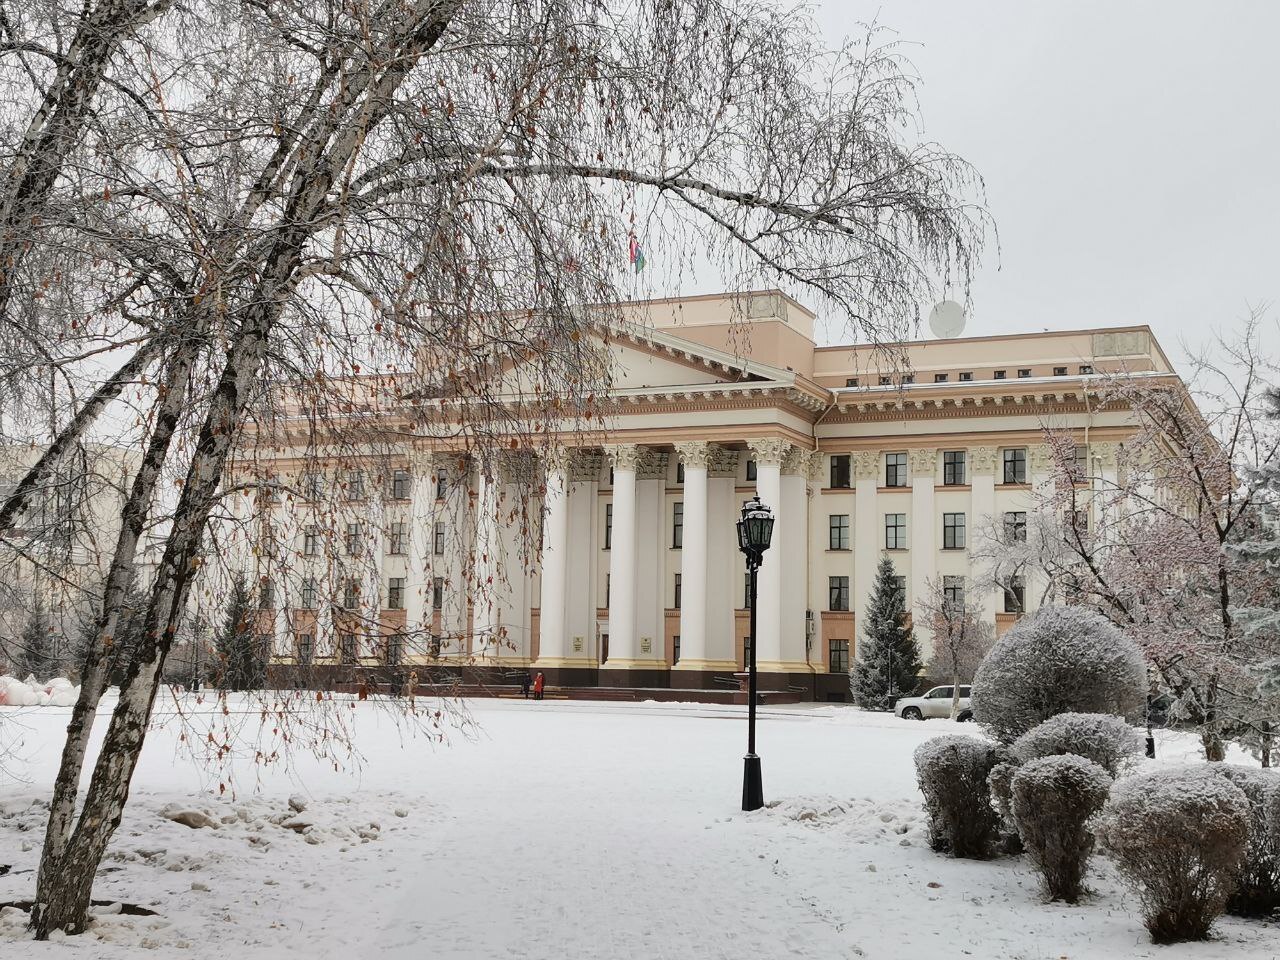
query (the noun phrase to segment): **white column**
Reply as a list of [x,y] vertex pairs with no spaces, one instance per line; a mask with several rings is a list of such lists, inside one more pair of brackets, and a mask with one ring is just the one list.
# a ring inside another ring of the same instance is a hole
[[[383,559],[384,555],[383,532],[385,517],[380,492],[370,492],[361,521],[364,538],[362,549],[367,564],[360,598],[364,635],[360,644],[362,655],[381,659],[385,653],[382,644],[381,619],[382,599],[384,587],[383,574]],[[353,510],[353,517],[362,515]]]
[[[907,610],[913,612],[917,601],[925,596],[926,581],[937,577],[937,537],[941,519],[935,512],[935,494],[937,449],[922,449],[909,451],[912,514],[909,519],[910,569],[910,581],[908,585]],[[927,659],[931,655],[932,637],[922,625],[916,628],[920,634],[920,648]]]
[[866,607],[870,598],[880,557],[884,548],[883,516],[879,516],[877,485],[880,457],[878,450],[862,450],[853,455],[854,482],[855,486],[853,544],[854,559],[852,608],[855,612],[855,642],[851,648],[851,658],[861,637]]
[[[496,655],[493,633],[495,629],[495,594],[498,582],[497,553],[498,547],[496,526],[497,522],[499,477],[489,472],[482,466],[477,472],[477,492],[474,522],[474,548],[470,595],[472,607],[472,625],[471,648],[473,656],[483,657]],[[499,470],[495,463],[491,468],[494,472]]]
[[551,457],[546,464],[546,493],[544,505],[539,635],[540,639],[538,665],[556,666],[567,658],[568,651],[566,621],[566,593],[568,569],[568,535],[569,505],[568,466],[565,457]]
[[425,654],[427,650],[427,635],[430,631],[430,583],[428,558],[431,548],[431,515],[433,457],[415,452],[410,463],[410,502],[407,526],[408,534],[406,565],[406,631],[409,637],[408,643],[414,654]]
[[[573,666],[593,667],[599,655],[597,636],[597,584],[599,565],[604,565],[598,545],[603,535],[601,526],[603,513],[598,495],[598,487],[604,467],[604,454],[577,450],[568,465],[567,513],[568,543],[572,545],[567,558],[565,632],[567,637],[566,656],[574,661]],[[573,584],[576,589],[568,590],[567,584]]]
[[807,579],[809,519],[808,480],[810,452],[792,445],[784,458],[780,473],[780,508],[784,522],[775,528],[772,550],[780,567],[781,583],[779,621],[779,655],[776,660],[770,660],[760,669],[780,673],[799,673],[808,671],[805,644],[806,639]]
[[636,472],[640,450],[634,445],[613,445],[605,448],[613,465],[613,504],[610,560],[609,659],[603,666],[607,668],[628,668],[636,665],[638,650],[636,631]]
[[716,446],[711,448],[708,469],[707,515],[708,519],[707,593],[705,602],[707,669],[725,672],[737,670],[736,649],[736,609],[741,601],[743,587],[742,558],[738,548],[735,523],[739,515],[740,502],[735,490],[739,459],[739,452]]
[[669,456],[665,452],[642,448],[636,471],[635,522],[635,611],[636,657],[647,668],[666,669],[665,653],[667,557],[670,540],[670,515],[668,511],[666,491]]
[[698,442],[677,444],[676,448],[684,468],[683,495],[683,540],[681,554],[681,574],[682,594],[680,615],[681,658],[676,669],[708,670],[707,634],[708,491],[708,444]]
[[[968,536],[972,538],[995,523],[995,477],[997,450],[992,446],[980,446],[968,450],[968,469],[971,492]],[[978,591],[978,601],[982,609],[984,621],[994,626],[996,611],[1002,608],[1002,594],[990,584],[990,571],[973,571],[966,588]],[[983,582],[974,582],[974,577],[983,577]]]
[[756,619],[758,636],[752,638],[758,666],[764,662],[776,663],[782,659],[782,592],[784,559],[780,547],[784,528],[793,519],[786,516],[783,509],[781,474],[782,462],[790,447],[789,443],[780,439],[750,440],[749,445],[756,461],[757,493],[762,503],[773,511],[775,520],[771,548],[765,554],[758,573]]

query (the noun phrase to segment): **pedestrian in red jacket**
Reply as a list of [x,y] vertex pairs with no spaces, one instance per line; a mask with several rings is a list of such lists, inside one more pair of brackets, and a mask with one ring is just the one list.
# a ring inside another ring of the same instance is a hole
[[535,677],[533,687],[535,700],[542,700],[545,683],[545,676],[540,670]]

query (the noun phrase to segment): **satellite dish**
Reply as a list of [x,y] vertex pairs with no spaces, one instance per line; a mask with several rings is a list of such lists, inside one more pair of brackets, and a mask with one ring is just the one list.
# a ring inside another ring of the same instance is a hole
[[930,312],[929,323],[932,332],[938,339],[951,339],[958,336],[964,331],[965,321],[963,306],[953,301],[945,300],[936,304]]

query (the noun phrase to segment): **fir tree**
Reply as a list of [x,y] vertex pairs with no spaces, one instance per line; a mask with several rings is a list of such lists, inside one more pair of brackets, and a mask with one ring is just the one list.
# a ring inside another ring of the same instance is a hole
[[854,666],[850,673],[850,686],[854,701],[865,709],[888,710],[895,698],[914,692],[922,666],[918,645],[906,620],[905,598],[899,587],[892,563],[887,556],[882,556],[871,595],[864,614],[862,630],[863,637]]
[[221,688],[228,690],[249,690],[261,688],[265,680],[265,666],[253,630],[255,613],[249,588],[244,575],[236,574],[233,579],[223,627],[216,639],[216,648],[222,664]]

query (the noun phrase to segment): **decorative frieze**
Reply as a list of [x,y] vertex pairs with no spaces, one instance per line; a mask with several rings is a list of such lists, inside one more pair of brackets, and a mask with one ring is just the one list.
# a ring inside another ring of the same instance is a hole
[[855,453],[853,458],[854,474],[855,479],[876,479],[880,472],[880,456],[879,451],[863,450]]
[[712,444],[709,448],[708,477],[729,478],[736,478],[739,464],[739,451]]
[[578,450],[573,453],[570,462],[570,482],[598,482],[604,469],[605,453],[596,451]]
[[970,468],[972,473],[992,473],[996,469],[998,452],[996,446],[986,445],[970,448],[969,454]]
[[649,448],[640,448],[640,454],[636,466],[636,478],[642,480],[663,479],[667,478],[669,455],[666,451],[660,451]]

